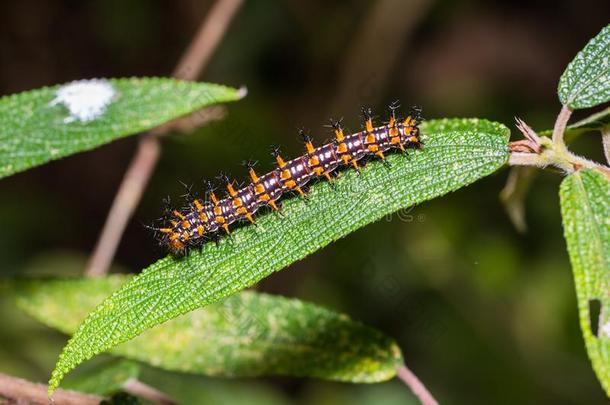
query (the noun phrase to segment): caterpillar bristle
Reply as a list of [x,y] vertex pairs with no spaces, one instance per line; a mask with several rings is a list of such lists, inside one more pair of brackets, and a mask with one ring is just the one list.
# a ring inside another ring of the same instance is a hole
[[280,155],[281,151],[280,146],[275,144],[272,145],[271,144],[269,148],[271,156],[275,158],[276,157]]
[[193,184],[187,184],[181,181],[178,182],[183,186],[185,192],[180,196],[187,202],[185,203],[190,204],[195,198],[195,196],[192,189],[193,189]]
[[247,159],[249,160],[243,160],[241,165],[247,169],[253,169],[258,163],[259,162],[251,159]]
[[298,132],[301,139],[305,142],[311,142],[313,141],[313,137],[310,134],[305,128],[300,128]]
[[411,117],[419,123],[423,120],[422,114],[423,110],[421,106],[417,105],[414,105],[410,107],[409,114]]
[[231,184],[231,181],[227,173],[221,171],[217,177],[217,179],[226,184]]
[[361,112],[364,119],[367,120],[372,119],[372,108],[370,107],[361,106]]
[[386,167],[391,168],[385,154],[393,149],[408,155],[407,149],[421,149],[423,144],[420,139],[419,125],[422,119],[422,109],[418,106],[411,106],[408,117],[403,120],[396,119],[400,105],[397,99],[389,105],[390,121],[386,124],[374,128],[372,110],[366,106],[361,109],[364,120],[364,130],[353,134],[345,134],[342,119],[332,120],[326,126],[333,130],[334,140],[314,148],[310,133],[301,127],[298,132],[306,147],[306,154],[287,161],[282,158],[279,146],[273,144],[270,149],[277,167],[266,174],[258,175],[254,170],[257,162],[247,159],[241,163],[247,170],[250,182],[244,185],[230,179],[228,175],[221,172],[217,178],[227,192],[221,200],[215,193],[219,186],[210,180],[203,181],[203,198],[198,199],[190,186],[180,182],[186,190],[187,207],[179,210],[173,207],[169,198],[164,199],[164,215],[159,224],[143,225],[152,232],[156,240],[173,254],[180,256],[188,255],[192,249],[199,249],[208,241],[219,241],[221,235],[230,235],[231,225],[235,223],[256,223],[254,216],[260,208],[269,207],[282,217],[280,198],[296,194],[307,200],[311,180],[326,179],[334,189],[342,168],[350,168],[359,172],[367,160],[376,158],[383,161]]

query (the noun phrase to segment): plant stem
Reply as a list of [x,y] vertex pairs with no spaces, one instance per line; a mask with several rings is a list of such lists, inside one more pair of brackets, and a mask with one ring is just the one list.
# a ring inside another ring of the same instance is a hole
[[[100,236],[88,263],[85,272],[85,276],[100,276],[106,274],[115,254],[122,235],[138,203],[159,159],[161,148],[159,137],[168,132],[172,127],[167,125],[156,128],[141,136],[138,148],[127,170],[116,194]],[[219,44],[231,21],[242,3],[242,0],[217,0],[202,23],[196,35],[181,58],[173,73],[174,77],[185,80],[193,80],[198,77],[212,54]]]
[[544,148],[541,153],[513,152],[510,154],[508,164],[511,166],[532,166],[542,168],[553,166],[558,168],[568,174],[572,173],[577,170],[585,168],[592,169],[600,171],[610,178],[610,168],[572,153],[567,150],[564,145],[556,149],[555,144],[550,142],[549,138],[541,137]]
[[412,371],[403,365],[397,369],[397,377],[406,384],[420,401],[424,405],[437,405],[439,404],[423,384]]
[[564,105],[561,109],[558,115],[553,129],[552,140],[554,144],[557,149],[566,149],[563,137],[568,122],[572,112],[568,107]]
[[98,405],[104,398],[94,395],[86,394],[68,390],[58,389],[54,394],[53,399],[49,398],[47,392],[47,385],[32,382],[19,378],[0,373],[0,395],[17,401],[17,403],[30,403],[56,405]]
[[549,166],[554,166],[569,174],[577,170],[585,168],[590,169],[594,169],[600,171],[610,178],[610,167],[588,160],[569,151],[565,145],[563,135],[571,112],[567,107],[563,107],[557,119],[554,127],[552,140],[547,137],[540,137],[528,126],[523,121],[518,121],[518,127],[527,139],[511,142],[509,145],[511,152],[508,163],[511,166],[532,166],[542,168]]

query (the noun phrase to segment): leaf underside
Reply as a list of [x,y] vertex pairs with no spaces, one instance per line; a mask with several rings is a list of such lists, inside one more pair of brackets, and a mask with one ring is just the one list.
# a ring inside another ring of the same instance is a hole
[[49,390],[53,391],[67,372],[83,361],[118,344],[133,338],[151,327],[185,313],[217,301],[247,287],[338,239],[399,209],[411,206],[458,189],[494,172],[507,161],[509,129],[500,124],[478,119],[445,119],[426,122],[422,127],[425,146],[423,150],[410,153],[409,157],[396,154],[389,156],[390,168],[380,162],[371,162],[358,174],[348,169],[333,185],[323,182],[313,185],[308,199],[291,198],[286,200],[281,214],[270,213],[258,217],[256,226],[246,226],[236,230],[231,240],[225,239],[218,244],[208,243],[201,250],[185,258],[167,257],[153,264],[107,299],[85,319],[62,352],[50,381]]
[[[560,195],[564,231],[574,275],[578,303],[580,323],[587,351],[597,376],[606,392],[610,396],[610,225],[610,183],[604,175],[597,171],[587,169],[576,172],[566,177],[561,184]],[[596,305],[600,307],[599,317],[595,319],[591,309]]]
[[98,118],[88,121],[75,120],[71,122],[65,122],[70,116],[70,112],[65,105],[52,103],[60,86],[53,86],[6,96],[0,98],[0,178],[76,153],[92,149],[117,139],[150,129],[171,120],[213,104],[237,100],[243,96],[239,90],[215,84],[179,81],[167,78],[130,78],[106,80],[116,92],[115,96]]
[[610,24],[601,30],[575,57],[570,63],[560,78],[558,89],[559,98],[562,104],[567,106],[571,109],[581,109],[595,106],[610,100]]
[[[394,341],[376,330],[349,319],[348,317],[302,301],[248,291],[243,291],[222,301],[191,312],[150,329],[133,339],[111,349],[111,353],[137,360],[165,369],[214,376],[241,376],[282,375],[313,377],[350,382],[379,382],[393,377],[402,360],[400,350]],[[127,276],[115,275],[104,278],[89,279],[20,280],[15,287],[18,306],[27,313],[47,325],[69,334],[74,333],[79,324],[96,305],[131,278]],[[117,364],[92,379],[70,384],[73,389],[86,387],[85,392],[92,392],[92,383],[102,381],[98,386],[106,387],[105,394],[120,381],[124,381],[126,365]]]

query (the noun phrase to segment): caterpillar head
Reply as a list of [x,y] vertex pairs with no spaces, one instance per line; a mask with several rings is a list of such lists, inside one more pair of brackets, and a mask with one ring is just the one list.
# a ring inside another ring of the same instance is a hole
[[422,120],[422,108],[419,106],[412,106],[408,115],[402,122],[401,140],[403,145],[407,147],[415,148],[419,149],[422,145],[420,138],[420,130],[419,126]]

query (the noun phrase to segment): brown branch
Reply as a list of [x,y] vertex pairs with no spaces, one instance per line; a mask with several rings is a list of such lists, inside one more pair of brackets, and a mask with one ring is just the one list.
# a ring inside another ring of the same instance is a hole
[[137,379],[129,379],[123,384],[123,388],[126,392],[131,394],[148,400],[155,403],[163,405],[176,405],[177,403],[166,395],[166,394],[142,382]]
[[439,404],[423,384],[412,371],[405,366],[402,366],[397,369],[397,377],[406,384],[420,401],[424,405],[437,405]]
[[[86,268],[85,275],[90,276],[100,276],[107,273],[123,233],[140,200],[144,190],[153,172],[159,158],[161,149],[159,137],[171,129],[172,125],[165,125],[154,129],[141,136],[137,151],[128,168],[113,202],[101,234]],[[223,36],[241,4],[243,0],[217,0],[202,23],[195,37],[180,60],[173,72],[174,77],[185,80],[194,80],[199,76]]]
[[52,399],[49,398],[47,392],[47,385],[32,382],[19,378],[0,373],[0,396],[16,400],[17,403],[30,403],[54,405],[98,405],[104,398],[94,395],[86,394],[73,391],[60,389],[56,390]]
[[193,80],[197,78],[207,63],[223,37],[231,21],[242,4],[242,0],[217,0],[200,27],[196,35],[181,58],[173,72],[174,77],[185,80]]

